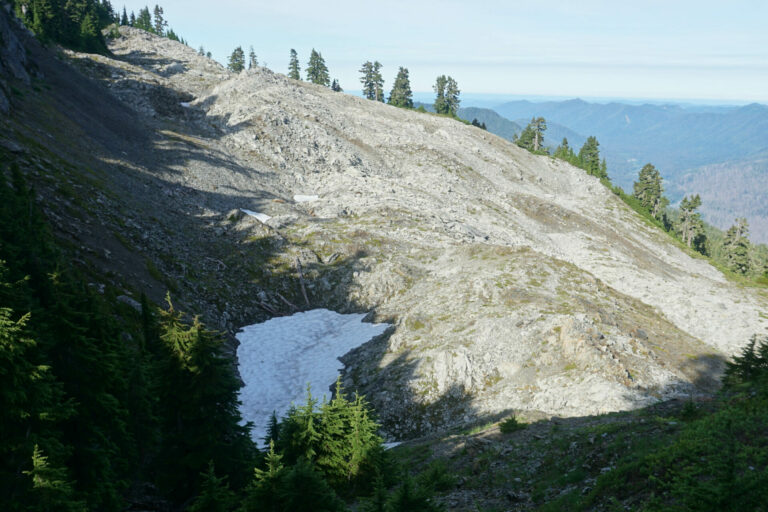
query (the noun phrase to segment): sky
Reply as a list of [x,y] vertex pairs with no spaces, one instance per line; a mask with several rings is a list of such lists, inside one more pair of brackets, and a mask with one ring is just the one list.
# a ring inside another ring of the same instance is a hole
[[[303,68],[313,47],[322,53],[332,78],[338,78],[344,90],[360,90],[359,70],[363,61],[381,61],[385,87],[388,91],[400,66],[408,67],[413,91],[429,92],[438,74],[452,75],[464,93],[516,96],[701,100],[743,103],[768,101],[768,1],[655,0],[501,1],[422,0],[377,2],[361,0],[288,0],[274,1],[216,0],[161,0],[169,25],[193,47],[204,46],[222,64],[236,46],[253,47],[261,63],[278,72],[286,73],[290,48],[296,49]],[[126,8],[137,12],[147,2],[125,1]],[[112,0],[116,9],[124,5]]]

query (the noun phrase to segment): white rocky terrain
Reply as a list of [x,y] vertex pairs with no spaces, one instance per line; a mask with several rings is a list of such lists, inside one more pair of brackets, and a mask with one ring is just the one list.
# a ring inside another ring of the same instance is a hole
[[[531,154],[498,137],[452,119],[400,109],[290,79],[263,68],[232,75],[184,45],[121,26],[123,36],[110,42],[113,58],[69,53],[71,64],[102,83],[116,100],[130,107],[149,140],[140,159],[125,152],[99,153],[98,160],[105,169],[133,169],[137,177],[121,170],[124,208],[139,200],[154,200],[152,217],[136,218],[122,233],[161,268],[208,318],[225,316],[219,325],[230,331],[271,314],[323,306],[342,312],[371,312],[370,319],[392,323],[390,330],[344,356],[346,387],[367,394],[391,437],[401,438],[505,413],[577,416],[636,407],[665,397],[711,390],[723,359],[737,352],[753,334],[768,330],[766,290],[740,286],[645,222],[597,180],[563,161]],[[208,252],[194,254],[185,224],[205,225]],[[152,256],[167,246],[178,247],[172,262]],[[130,197],[151,179],[160,184]],[[270,216],[263,223],[241,209]]]

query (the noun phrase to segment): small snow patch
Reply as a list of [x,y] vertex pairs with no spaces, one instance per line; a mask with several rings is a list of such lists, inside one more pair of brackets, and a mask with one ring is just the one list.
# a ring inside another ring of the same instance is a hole
[[272,217],[266,214],[260,212],[256,212],[246,209],[241,208],[240,211],[250,216],[255,218],[261,222],[264,223],[270,219],[272,218]]
[[385,450],[388,450],[398,446],[403,443],[399,441],[395,441],[397,442],[387,442],[383,443],[383,446]]
[[180,102],[180,106],[186,108],[190,108],[190,102]]
[[295,202],[299,203],[306,202],[310,202],[318,200],[318,196],[316,195],[294,195],[293,198]]
[[311,385],[313,395],[319,399],[330,394],[329,389],[333,384],[343,366],[338,358],[385,331],[389,324],[363,323],[364,314],[341,314],[324,309],[315,309],[290,316],[273,318],[263,323],[244,327],[236,336],[240,344],[237,351],[239,373],[245,385],[240,391],[241,411],[244,422],[253,422],[252,438],[257,442],[261,442],[265,436],[268,422],[274,410],[280,418],[287,412],[292,402],[299,404],[305,400],[307,383]]

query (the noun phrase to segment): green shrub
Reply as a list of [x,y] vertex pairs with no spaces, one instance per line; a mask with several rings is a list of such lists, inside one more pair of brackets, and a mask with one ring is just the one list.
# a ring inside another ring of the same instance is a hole
[[518,422],[517,418],[513,416],[499,423],[499,428],[502,433],[510,433],[526,428],[525,424]]

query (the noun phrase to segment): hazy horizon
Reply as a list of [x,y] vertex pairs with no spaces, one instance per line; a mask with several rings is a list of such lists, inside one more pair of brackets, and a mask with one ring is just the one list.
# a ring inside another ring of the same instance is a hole
[[[553,0],[544,7],[521,2],[485,1],[471,5],[451,0],[408,2],[393,0],[385,7],[344,0],[329,5],[300,0],[256,4],[237,0],[220,0],[213,9],[203,0],[155,0],[163,7],[170,26],[194,48],[204,45],[223,64],[236,46],[253,47],[261,63],[278,72],[286,73],[290,48],[296,48],[303,68],[313,47],[323,54],[332,78],[338,78],[344,89],[359,89],[359,67],[367,60],[382,62],[386,88],[390,88],[399,66],[409,67],[413,90],[430,91],[436,75],[453,75],[462,90],[483,94],[535,95],[550,97],[679,99],[684,102],[704,98],[710,102],[768,102],[768,33],[763,25],[768,16],[768,2],[738,0],[728,3],[686,0],[671,2],[651,0],[638,4],[591,0],[577,3]],[[124,2],[129,11],[138,12],[147,2],[134,0]],[[122,3],[114,3],[116,9],[122,10]]]

